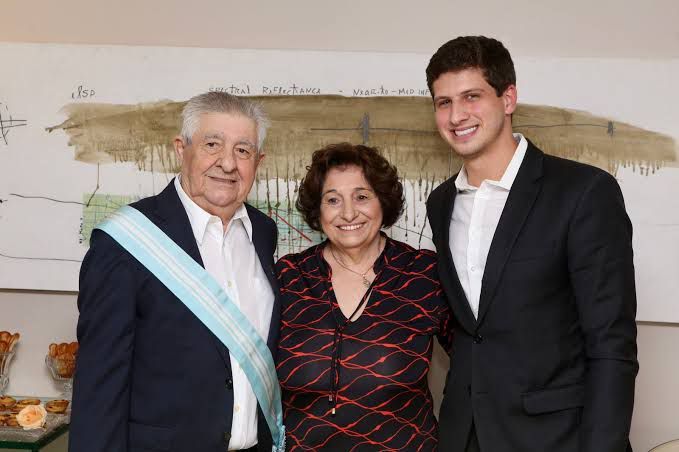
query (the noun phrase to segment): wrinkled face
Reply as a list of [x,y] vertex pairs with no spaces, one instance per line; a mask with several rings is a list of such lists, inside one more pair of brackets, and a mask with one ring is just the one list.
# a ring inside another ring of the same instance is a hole
[[443,73],[433,84],[435,117],[439,132],[455,152],[465,160],[473,159],[494,149],[503,134],[511,134],[511,116],[516,106],[516,88],[512,85],[498,98],[494,89],[485,79],[481,70],[474,67],[454,72]]
[[377,240],[383,221],[382,209],[379,199],[364,176],[362,169],[354,165],[331,168],[326,175],[322,190],[320,214],[320,223],[323,231],[333,245],[340,249],[346,249],[369,246]]
[[238,207],[244,203],[254,181],[256,169],[263,156],[257,154],[257,131],[255,122],[251,119],[240,115],[225,113],[208,113],[201,116],[199,126],[192,138],[191,144],[186,143],[181,137],[177,137],[174,142],[176,151],[181,164],[181,180],[182,188],[195,203],[209,213],[220,217],[224,221],[228,221]]

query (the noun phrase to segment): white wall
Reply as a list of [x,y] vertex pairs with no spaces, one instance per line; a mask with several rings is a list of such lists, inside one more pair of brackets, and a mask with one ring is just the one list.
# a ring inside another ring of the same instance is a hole
[[[21,0],[3,0],[0,17],[0,41],[250,48],[353,50],[431,53],[446,40],[461,34],[486,34],[502,39],[515,56],[579,56],[660,58],[679,57],[679,3],[675,0],[650,0],[643,2],[628,0],[572,0],[568,2],[516,0],[510,3],[498,0],[412,2],[405,0],[385,0],[330,2],[311,0],[291,0],[283,2],[217,0],[186,2],[175,0],[122,0],[115,2],[94,2],[83,0],[32,2]],[[0,330],[21,331],[22,340],[12,367],[9,393],[55,396],[59,389],[49,378],[43,362],[48,343],[74,340],[77,315],[75,294],[0,290]],[[645,323],[639,325],[639,357],[641,368],[637,382],[636,401],[631,438],[635,452],[646,451],[656,444],[679,437],[679,424],[677,420],[679,369],[679,325]],[[440,387],[446,360],[439,356],[435,360],[434,386]],[[63,442],[53,450],[66,450]],[[0,69],[0,97],[3,76]]]
[[514,55],[640,57],[679,56],[679,3],[675,0],[583,0],[555,1],[515,0],[508,2],[497,0],[430,0],[426,1],[398,0],[355,0],[333,1],[303,0],[272,1],[260,0],[199,0],[191,2],[176,0],[121,0],[113,2],[93,2],[85,0],[41,1],[1,0],[0,40],[36,42],[188,46],[236,48],[269,48],[386,51],[428,53],[453,36],[467,34],[488,34],[503,40]]
[[650,447],[679,437],[679,325],[645,323],[638,325],[638,340],[640,371],[638,376],[635,397],[635,408],[632,422],[631,439],[635,451],[647,451]]
[[26,396],[33,395],[56,397],[63,387],[52,380],[44,361],[50,343],[70,342],[75,340],[77,319],[76,294],[72,293],[17,291],[0,291],[0,330],[21,333],[21,338],[15,349],[15,356],[10,367],[10,383],[6,393]]

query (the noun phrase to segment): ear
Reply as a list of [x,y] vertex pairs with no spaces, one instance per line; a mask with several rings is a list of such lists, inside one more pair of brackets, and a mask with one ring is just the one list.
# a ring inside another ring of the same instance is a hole
[[260,151],[257,156],[255,164],[255,167],[256,169],[265,157],[265,154],[261,151]]
[[173,142],[178,162],[181,164],[183,161],[184,154],[186,145],[185,145],[183,137],[179,135],[175,137]]
[[511,115],[515,111],[517,104],[517,90],[515,85],[509,85],[502,95],[503,100],[505,109],[505,115]]

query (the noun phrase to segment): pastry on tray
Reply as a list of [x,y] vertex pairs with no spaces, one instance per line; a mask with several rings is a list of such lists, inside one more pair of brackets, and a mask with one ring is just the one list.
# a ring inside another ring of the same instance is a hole
[[41,400],[37,398],[29,398],[25,399],[22,399],[16,402],[16,405],[22,406],[33,405],[39,405],[41,404]]
[[14,414],[0,414],[0,426],[15,427],[19,427],[18,422],[16,419],[16,415]]
[[12,415],[6,420],[5,425],[9,427],[19,427],[19,424],[17,420],[15,415]]
[[69,400],[58,399],[60,400],[53,400],[46,402],[45,407],[46,411],[52,413],[60,414],[65,412],[69,404]]
[[1,397],[0,398],[0,410],[6,410],[10,409],[17,403],[15,398],[8,396],[3,396]]
[[16,404],[9,409],[11,413],[17,414],[17,413],[21,411],[24,407],[34,405],[41,405],[41,403],[40,399],[34,398],[29,398],[27,399],[23,399],[16,402]]

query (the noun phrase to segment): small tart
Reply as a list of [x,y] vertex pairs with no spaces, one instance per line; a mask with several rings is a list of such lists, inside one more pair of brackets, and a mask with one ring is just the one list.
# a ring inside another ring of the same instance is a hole
[[4,397],[0,397],[0,409],[9,409],[13,407],[17,402],[13,397],[9,396],[2,396]]
[[5,424],[6,425],[9,427],[19,427],[19,424],[15,416],[13,415],[6,419]]
[[24,399],[17,401],[17,405],[25,406],[30,405],[40,405],[41,403],[40,399],[34,398],[27,398],[29,399]]
[[45,407],[46,411],[52,413],[56,413],[60,414],[65,412],[69,404],[69,400],[58,399],[60,400],[53,400],[46,402]]

